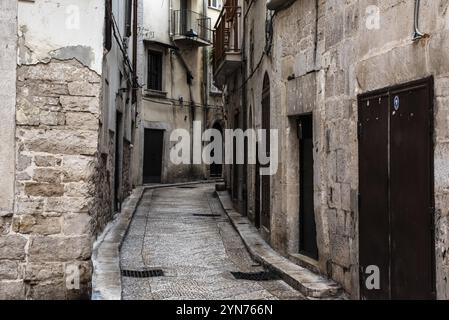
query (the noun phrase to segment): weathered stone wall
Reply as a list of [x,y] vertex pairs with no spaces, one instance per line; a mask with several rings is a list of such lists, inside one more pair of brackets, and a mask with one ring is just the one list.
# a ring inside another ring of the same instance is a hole
[[97,161],[90,180],[92,185],[93,193],[95,200],[92,207],[91,212],[92,230],[96,236],[102,232],[107,224],[112,220],[114,211],[113,208],[113,196],[114,194],[113,183],[114,165],[112,160],[113,158],[113,153],[98,153]]
[[[100,76],[74,60],[64,61],[53,60],[47,63],[19,67],[17,77],[16,184],[15,207],[11,226],[0,239],[0,259],[6,259],[7,279],[12,280],[2,292],[4,297],[27,298],[73,298],[88,297],[90,281],[91,267],[90,257],[93,239],[92,235],[97,227],[94,221],[100,220],[93,204],[97,201],[94,169],[97,167],[97,155],[99,131],[100,95]],[[80,271],[80,288],[72,290],[69,282],[72,268]]]
[[130,195],[133,188],[132,189],[131,176],[131,155],[132,151],[131,147],[131,143],[125,139],[123,146],[123,161],[122,174],[123,180],[122,193],[123,199],[125,199]]
[[[135,108],[140,111],[130,100],[132,90],[130,82],[119,81],[130,77],[117,43],[113,42],[112,49],[106,53],[103,47],[104,2],[100,0],[70,1],[64,2],[38,0],[30,2],[7,0],[0,4],[0,86],[0,117],[4,123],[0,128],[0,134],[3,140],[0,149],[0,174],[2,181],[0,188],[0,299],[37,298],[88,298],[90,289],[92,242],[112,218],[114,211],[114,180],[116,162],[120,164],[121,199],[131,190],[131,145],[126,143],[118,148],[121,162],[116,161],[115,114],[122,111],[124,120],[121,126],[122,135],[118,139],[131,139]],[[78,8],[91,7],[76,20],[66,10],[72,3]],[[115,7],[117,16],[124,12],[124,2],[116,0],[120,5]],[[47,13],[56,11],[60,12],[49,23]],[[119,19],[120,28],[124,28],[125,19]],[[83,31],[95,32],[88,38]],[[122,91],[122,87],[128,87],[127,92]],[[130,45],[128,57],[132,56]],[[81,284],[77,289],[78,277]],[[64,37],[60,36],[64,27]]]
[[[443,300],[449,296],[447,250],[449,242],[447,209],[449,205],[448,191],[449,187],[449,164],[447,98],[449,71],[447,62],[448,28],[448,1],[421,1],[420,28],[430,35],[419,41],[412,42],[414,1],[347,1],[343,3],[335,1],[318,1],[318,23],[316,23],[315,0],[295,1],[290,9],[280,13],[275,22],[275,42],[273,56],[273,86],[285,100],[279,105],[284,116],[313,111],[315,128],[315,192],[317,235],[321,253],[319,262],[321,270],[342,284],[354,297],[358,297],[358,213],[357,204],[358,182],[357,109],[357,95],[366,92],[430,76],[435,77],[435,194],[437,206],[436,227],[437,296]],[[367,7],[374,4],[379,10],[380,23],[378,28],[370,28]],[[287,219],[297,212],[297,204],[286,196],[281,201],[286,204],[283,211]],[[289,152],[293,140],[286,134],[282,143],[281,155]],[[297,188],[295,180],[292,185],[285,185],[286,194],[291,195]],[[285,120],[279,119],[273,123],[280,128],[286,128]],[[288,181],[291,175],[283,173],[281,180]],[[315,29],[318,25],[317,44],[315,49]],[[285,162],[284,170],[288,170],[291,162]],[[287,126],[291,132],[295,132],[292,127]],[[291,37],[295,33],[297,38]]]
[[[449,0],[421,1],[420,29],[430,35],[418,41],[412,42],[414,1],[368,0],[333,1],[297,0],[286,10],[279,11],[273,20],[274,41],[270,55],[266,55],[261,64],[247,84],[248,127],[260,128],[262,87],[265,72],[270,76],[271,100],[271,127],[279,129],[279,170],[271,180],[271,225],[272,229],[268,239],[271,245],[285,256],[297,259],[299,235],[299,211],[298,142],[296,120],[299,115],[312,112],[314,121],[314,144],[315,216],[320,256],[314,267],[339,282],[356,299],[359,294],[358,261],[358,183],[357,96],[362,93],[431,76],[435,78],[435,112],[434,116],[435,170],[437,296],[441,299],[448,299],[449,258],[447,252],[449,245],[449,135],[449,85],[448,43],[449,35]],[[246,18],[246,58],[250,60],[249,43],[251,27],[254,34],[254,65],[258,62],[266,45],[265,34],[265,3],[255,2]],[[251,166],[248,173],[248,214],[253,217],[255,169]],[[241,105],[241,92],[230,92],[225,107],[230,118]],[[374,28],[369,20],[374,12],[366,10],[371,4],[379,8],[379,28]],[[229,165],[225,176],[230,187],[232,179]],[[232,88],[235,79],[229,77],[228,88]],[[252,74],[248,67],[247,74]]]

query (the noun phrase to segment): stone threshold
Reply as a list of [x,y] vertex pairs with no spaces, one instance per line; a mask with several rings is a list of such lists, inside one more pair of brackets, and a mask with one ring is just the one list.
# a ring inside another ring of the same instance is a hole
[[134,189],[130,196],[123,202],[121,212],[117,213],[113,221],[108,224],[105,229],[95,242],[93,247],[92,262],[93,266],[92,285],[92,291],[91,300],[121,300],[122,294],[121,274],[120,263],[120,250],[135,212],[145,191],[153,189],[166,188],[201,184],[216,183],[221,182],[223,179],[211,179],[191,182],[168,184],[145,185]]
[[248,218],[244,217],[234,210],[232,201],[227,191],[216,191],[218,197],[233,226],[239,234],[253,259],[268,269],[277,273],[284,281],[310,299],[329,299],[331,298],[346,299],[341,286],[335,282],[313,272],[292,262],[275,251],[265,242],[259,232],[251,223]]

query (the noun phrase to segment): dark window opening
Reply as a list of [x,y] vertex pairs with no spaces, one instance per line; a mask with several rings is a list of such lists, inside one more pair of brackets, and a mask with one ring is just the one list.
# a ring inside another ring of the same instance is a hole
[[149,51],[148,54],[148,89],[152,90],[161,91],[162,91],[162,54],[161,52],[153,51]]

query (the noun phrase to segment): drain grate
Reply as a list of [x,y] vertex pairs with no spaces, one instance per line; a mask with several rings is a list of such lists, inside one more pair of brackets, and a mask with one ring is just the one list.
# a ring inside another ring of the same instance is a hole
[[164,273],[162,269],[154,269],[152,270],[122,270],[121,272],[122,276],[126,277],[135,278],[144,278],[159,277],[163,277]]
[[182,189],[195,189],[198,187],[192,186],[180,186],[177,188]]
[[270,281],[279,280],[280,278],[277,274],[271,271],[264,271],[260,272],[251,273],[235,272],[231,272],[235,279],[239,280],[258,281]]
[[193,214],[193,216],[200,217],[221,217],[221,215],[217,214]]

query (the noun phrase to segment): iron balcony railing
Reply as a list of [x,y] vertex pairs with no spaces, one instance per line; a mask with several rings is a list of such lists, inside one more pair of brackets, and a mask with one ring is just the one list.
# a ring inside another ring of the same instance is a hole
[[193,40],[200,39],[207,42],[211,43],[212,37],[211,23],[211,19],[206,16],[190,10],[173,10],[173,30],[175,36],[184,36]]
[[240,52],[239,35],[239,26],[240,8],[237,0],[227,0],[223,8],[215,26],[213,47],[214,49],[213,55],[214,69],[216,71],[225,58],[227,53],[236,53]]

